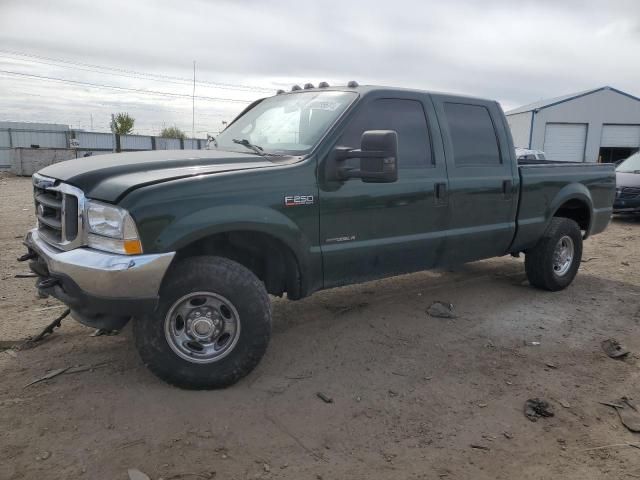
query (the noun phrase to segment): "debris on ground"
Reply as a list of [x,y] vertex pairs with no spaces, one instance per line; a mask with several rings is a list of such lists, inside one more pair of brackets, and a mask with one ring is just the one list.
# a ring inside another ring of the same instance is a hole
[[571,408],[571,404],[567,401],[563,399],[561,399],[557,402],[564,408]]
[[636,433],[640,433],[640,412],[636,406],[632,403],[630,399],[626,397],[623,397],[613,402],[598,402],[604,405],[614,408],[618,414],[621,422],[629,431]]
[[490,450],[490,448],[486,446],[477,444],[471,444],[470,447],[474,449],[476,449],[488,451]]
[[553,417],[554,415],[550,405],[547,401],[538,398],[534,398],[526,401],[525,403],[524,414],[530,421],[535,422],[542,417]]
[[123,444],[117,447],[119,449],[126,449],[130,448],[134,446],[140,445],[145,443],[145,439],[138,439]]
[[92,337],[105,336],[114,336],[119,334],[121,332],[118,330],[112,330],[99,328],[94,331],[90,336]]
[[456,318],[457,316],[454,310],[453,304],[445,302],[440,301],[436,301],[431,304],[427,310],[427,312],[431,317],[442,318]]
[[151,480],[149,476],[139,470],[134,468],[135,469],[128,469],[128,472],[129,480]]
[[588,258],[583,259],[582,258],[581,263],[587,263],[593,260],[595,260],[599,258],[600,257],[590,257]]
[[38,277],[38,275],[34,273],[19,273],[14,275],[14,278],[33,278]]
[[92,371],[99,368],[105,367],[109,363],[107,362],[99,364],[93,365],[80,365],[71,367],[67,367],[51,370],[41,377],[40,377],[25,385],[23,388],[25,388],[37,383],[50,379],[63,374],[68,374],[79,373],[87,371]]
[[70,309],[67,308],[64,312],[42,330],[39,334],[34,337],[27,340],[19,347],[24,350],[33,346],[47,336],[52,334],[55,328],[59,328],[61,325],[61,321],[65,318],[70,314]]
[[37,457],[36,455],[36,460],[39,461],[46,460],[51,457],[51,452],[47,451],[42,451]]
[[66,368],[55,369],[50,371],[43,376],[25,385],[23,388],[26,388],[34,384],[50,379],[62,374],[67,371],[70,367],[64,367]]
[[546,362],[545,364],[548,368],[552,369],[556,369],[559,367],[555,364],[550,362]]
[[68,368],[64,373],[66,375],[75,373],[79,373],[89,371],[93,371],[100,368],[106,367],[110,362],[106,362],[93,365],[80,365],[73,367]]
[[527,340],[523,341],[525,347],[526,346],[540,346],[541,344],[541,342],[537,341],[525,341]]
[[319,398],[325,402],[326,403],[333,403],[333,399],[329,396],[327,395],[322,392],[317,392],[316,394],[318,398]]
[[601,342],[601,347],[604,352],[611,358],[616,359],[620,359],[626,357],[631,352],[624,347],[616,340],[612,338],[610,338]]
[[640,444],[632,443],[622,443],[618,444],[612,444],[589,448],[581,450],[581,452],[585,452],[605,449],[612,448],[627,447],[631,447],[635,448],[640,449]]

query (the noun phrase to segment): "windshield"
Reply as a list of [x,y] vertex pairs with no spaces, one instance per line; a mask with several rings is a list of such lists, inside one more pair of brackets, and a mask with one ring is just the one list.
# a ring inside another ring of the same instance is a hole
[[621,172],[633,172],[640,171],[640,153],[639,151],[622,162],[616,169],[616,171]]
[[303,155],[311,150],[327,130],[355,99],[358,95],[353,92],[327,91],[326,92],[312,91],[292,94],[283,94],[267,98],[239,118],[221,133],[216,139],[217,149],[243,152],[257,149],[247,146],[250,144],[266,154],[285,155]]

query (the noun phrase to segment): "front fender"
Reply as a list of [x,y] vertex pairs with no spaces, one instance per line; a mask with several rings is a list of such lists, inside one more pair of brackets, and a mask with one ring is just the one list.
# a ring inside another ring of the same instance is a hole
[[198,210],[187,215],[177,218],[163,229],[155,239],[155,248],[161,251],[177,251],[194,242],[215,234],[234,231],[252,231],[267,234],[281,241],[291,249],[301,266],[308,264],[309,260],[308,256],[312,245],[309,239],[295,222],[283,214],[271,208],[252,205],[238,205],[234,204],[233,207],[225,206],[214,206]]

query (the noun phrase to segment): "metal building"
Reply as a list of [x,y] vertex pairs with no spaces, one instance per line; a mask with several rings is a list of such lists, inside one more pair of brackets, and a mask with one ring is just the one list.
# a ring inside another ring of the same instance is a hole
[[517,108],[506,113],[516,147],[544,150],[547,159],[564,161],[613,162],[626,158],[640,149],[640,99],[634,96],[611,87],[607,86],[550,99],[544,100]]
[[[90,132],[70,129],[68,125],[22,122],[8,122],[0,121],[0,170],[12,169],[13,153],[16,149],[38,149],[44,157],[51,153],[47,151],[53,149],[73,150],[74,157],[82,157],[88,154],[92,155],[110,153],[114,151],[167,150],[182,149],[205,149],[208,141],[204,139],[179,139],[137,135],[114,135],[110,133],[96,132]],[[67,156],[63,159],[73,158]]]

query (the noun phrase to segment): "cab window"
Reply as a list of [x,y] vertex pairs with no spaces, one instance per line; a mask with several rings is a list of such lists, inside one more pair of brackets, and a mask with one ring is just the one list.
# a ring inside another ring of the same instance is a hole
[[360,148],[361,135],[368,130],[395,130],[398,135],[398,169],[417,168],[433,165],[433,158],[425,113],[422,105],[419,101],[403,99],[378,99],[363,105],[350,122],[340,140],[339,145],[355,149]]

